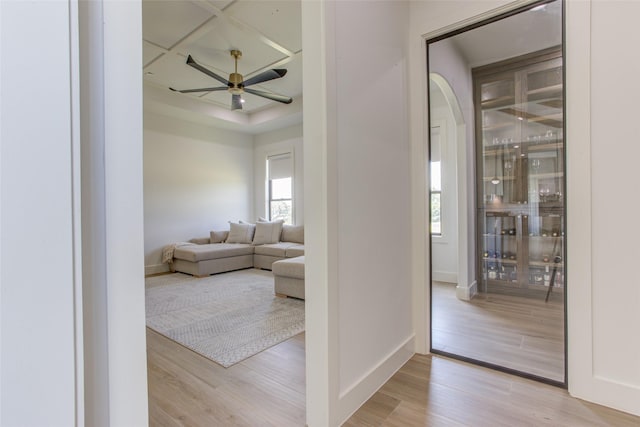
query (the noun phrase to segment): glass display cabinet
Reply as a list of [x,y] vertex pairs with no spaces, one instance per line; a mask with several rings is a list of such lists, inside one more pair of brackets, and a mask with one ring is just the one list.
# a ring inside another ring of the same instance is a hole
[[528,290],[538,293],[545,290],[547,300],[552,289],[560,293],[564,288],[565,228],[565,175],[563,125],[563,86],[562,53],[558,47],[473,69],[474,99],[476,116],[477,226],[478,282],[480,291]]

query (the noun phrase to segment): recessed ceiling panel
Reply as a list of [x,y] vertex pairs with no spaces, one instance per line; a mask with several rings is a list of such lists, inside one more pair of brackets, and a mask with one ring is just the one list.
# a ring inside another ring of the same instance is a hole
[[201,65],[227,79],[234,70],[234,60],[230,53],[232,49],[241,50],[242,56],[238,61],[238,71],[246,80],[270,68],[284,68],[289,71],[285,77],[253,86],[252,88],[287,96],[296,97],[302,93],[302,59],[301,52],[289,59],[288,53],[301,51],[301,31],[300,0],[269,1],[237,0],[180,0],[143,0],[143,31],[144,79],[149,85],[165,91],[169,99],[195,100],[206,105],[220,107],[235,118],[275,107],[280,108],[283,104],[248,93],[241,95],[245,102],[241,111],[230,112],[231,94],[226,91],[187,94],[169,93],[169,86],[179,90],[223,86],[220,82],[186,65],[186,59],[189,54]]
[[238,1],[231,5],[225,12],[237,19],[248,24],[275,42],[293,52],[301,50],[301,0],[286,0],[284,1]]
[[287,73],[283,78],[276,79],[254,86],[257,89],[269,91],[288,96],[293,97],[300,95],[302,92],[302,52],[293,57],[293,59],[285,64],[277,67],[287,69]]
[[263,67],[286,57],[282,53],[263,43],[254,34],[231,22],[221,19],[216,22],[214,29],[203,35],[203,37],[187,47],[180,49],[184,55],[191,54],[194,58],[205,66],[209,65],[226,71],[227,74],[234,71],[234,61],[229,52],[233,49],[241,50],[242,56],[238,62],[238,72],[244,75],[254,72]]
[[143,40],[143,65],[147,66],[146,65],[159,56],[163,54],[166,51],[162,49]]
[[206,10],[190,2],[186,1],[150,0],[143,0],[142,10],[143,22],[143,38],[153,43],[168,49],[174,45],[197,27],[213,16],[213,13]]
[[[172,87],[179,90],[187,89],[222,86],[220,82],[194,69],[186,64],[186,58],[175,54],[168,54],[145,69],[145,79],[168,88]],[[222,76],[226,78],[229,76]]]

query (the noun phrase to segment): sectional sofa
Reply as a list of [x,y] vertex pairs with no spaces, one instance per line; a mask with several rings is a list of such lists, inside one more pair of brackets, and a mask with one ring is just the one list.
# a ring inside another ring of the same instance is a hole
[[189,244],[182,244],[174,247],[172,256],[169,260],[171,271],[181,272],[197,276],[203,276],[247,268],[257,268],[271,270],[274,262],[304,255],[304,226],[296,226],[286,225],[281,222],[258,221],[254,224],[242,222],[230,223],[230,229],[223,231],[211,231],[209,237],[191,239]]

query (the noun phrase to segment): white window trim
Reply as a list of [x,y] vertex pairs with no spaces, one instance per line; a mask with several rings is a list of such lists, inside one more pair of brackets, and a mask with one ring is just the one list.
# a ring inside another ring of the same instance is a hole
[[[441,206],[440,210],[441,222],[441,233],[438,235],[431,233],[430,211],[431,209],[431,175],[429,172],[429,180],[427,188],[429,193],[428,201],[429,199],[429,223],[428,228],[433,244],[445,245],[449,243],[449,237],[446,232],[446,227],[444,227],[442,202],[448,195],[442,182],[442,178],[445,174],[444,173],[445,165],[447,161],[447,146],[441,142],[446,141],[447,129],[447,122],[443,119],[434,119],[431,124],[430,131],[435,128],[439,128],[440,144],[440,160],[441,168],[440,172],[441,176],[441,188],[440,192]],[[429,154],[429,171],[431,171],[430,162],[431,164],[430,152]]]
[[269,169],[268,165],[270,157],[275,157],[289,154],[291,156],[292,174],[292,189],[291,187],[292,195],[292,224],[296,225],[296,172],[295,151],[293,145],[289,148],[270,151],[265,153],[264,164],[265,164],[264,177],[265,194],[264,203],[264,218],[270,218],[270,197],[271,197],[269,185]]

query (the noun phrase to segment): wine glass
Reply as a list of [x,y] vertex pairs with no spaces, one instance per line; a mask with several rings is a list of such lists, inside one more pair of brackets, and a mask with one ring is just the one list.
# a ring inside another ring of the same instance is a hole
[[541,164],[540,159],[533,159],[531,165],[532,165],[532,169],[537,172],[540,168]]

